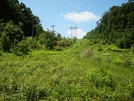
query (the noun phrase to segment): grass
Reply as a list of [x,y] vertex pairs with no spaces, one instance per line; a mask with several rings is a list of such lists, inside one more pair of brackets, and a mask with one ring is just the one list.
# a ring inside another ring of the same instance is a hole
[[[23,100],[30,101],[49,101],[54,100],[62,101],[66,100],[67,101],[90,100],[98,101],[102,100],[115,101],[120,101],[124,100],[126,101],[130,101],[134,99],[134,77],[133,79],[134,71],[134,62],[133,60],[134,56],[130,50],[121,50],[113,45],[92,44],[86,40],[77,40],[79,41],[67,50],[61,51],[35,50],[31,51],[29,55],[21,56],[16,56],[11,53],[2,53],[0,57],[0,81],[1,79],[0,86],[0,100],[3,101],[9,101],[7,100],[13,101],[20,100],[25,101]],[[97,51],[100,46],[102,49],[101,51]],[[124,66],[127,61],[129,65]]]

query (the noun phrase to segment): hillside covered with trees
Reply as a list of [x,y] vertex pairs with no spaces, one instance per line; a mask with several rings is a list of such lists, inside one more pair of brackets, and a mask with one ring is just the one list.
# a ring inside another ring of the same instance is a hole
[[119,47],[120,48],[130,48],[134,43],[134,1],[132,0],[130,0],[126,3],[124,3],[120,6],[114,6],[109,9],[109,11],[107,11],[103,14],[102,18],[98,21],[97,22],[97,27],[86,34],[87,35],[83,37],[85,38],[90,39],[93,39],[95,42],[102,41],[106,43],[113,43]]
[[17,0],[2,0],[0,4],[0,44],[0,50],[4,51],[5,52],[11,52],[16,54],[17,55],[27,54],[30,50],[31,49],[35,49],[44,48],[52,50],[54,49],[58,50],[62,50],[63,48],[67,47],[72,44],[75,40],[67,39],[61,37],[60,33],[57,33],[54,31],[49,30],[49,28],[46,32],[42,27],[39,17],[34,15],[29,7],[28,6],[27,8],[25,4],[21,2],[21,3]]

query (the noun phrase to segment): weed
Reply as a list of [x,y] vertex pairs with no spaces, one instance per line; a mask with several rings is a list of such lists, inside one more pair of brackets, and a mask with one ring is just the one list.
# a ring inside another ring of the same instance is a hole
[[100,45],[98,48],[98,51],[103,51],[103,49]]
[[[59,51],[37,50],[33,50],[27,55],[21,56],[17,56],[12,53],[6,53],[2,52],[2,56],[0,56],[2,60],[0,63],[0,81],[1,79],[0,86],[0,100],[5,101],[9,100],[10,101],[21,101],[19,100],[26,101],[35,101],[44,100],[51,101],[49,100],[72,101],[97,100],[100,101],[121,101],[125,100],[132,101],[134,97],[134,81],[133,77],[134,73],[133,69],[129,69],[134,65],[133,55],[129,54],[129,49],[128,51],[120,50],[123,52],[115,52],[114,53],[113,49],[117,50],[119,49],[112,45],[103,45],[101,44],[89,45],[89,41],[83,40],[81,45],[80,40],[79,41],[68,49],[71,51]],[[98,47],[103,47],[103,52],[98,51]],[[102,55],[102,54],[111,53],[107,56]],[[129,66],[129,68],[122,68],[123,66],[125,67]],[[81,57],[79,56],[82,52]],[[118,53],[123,54],[119,56],[120,55]],[[91,58],[84,58],[89,57]]]
[[81,56],[84,57],[89,57],[93,55],[93,53],[91,49],[88,49],[82,53]]

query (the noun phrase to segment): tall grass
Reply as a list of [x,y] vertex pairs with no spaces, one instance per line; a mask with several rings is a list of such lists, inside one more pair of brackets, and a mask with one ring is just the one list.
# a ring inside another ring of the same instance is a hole
[[[107,45],[95,44],[96,45],[90,44],[89,46],[89,41],[84,40],[83,42],[79,41],[76,45],[69,49],[71,51],[59,51],[35,50],[30,52],[29,55],[20,56],[16,56],[10,53],[2,53],[1,57],[0,66],[0,81],[1,79],[0,86],[0,100],[5,101],[15,101],[19,100],[26,101],[35,101],[44,100],[49,101],[54,100],[65,101],[63,100],[70,101],[93,100],[98,101],[102,100],[115,101],[129,101],[133,100],[134,96],[134,79],[133,77],[134,73],[134,69],[130,67],[132,67],[134,63],[133,62],[133,56],[131,53],[122,51],[122,53],[110,51],[106,50],[111,47],[110,45],[106,46]],[[100,46],[104,49],[98,52],[98,47]],[[124,68],[124,63],[129,66],[128,68]],[[123,54],[121,55],[126,57],[122,59],[119,54]],[[112,44],[111,49],[115,48]],[[105,53],[110,55],[104,55]]]

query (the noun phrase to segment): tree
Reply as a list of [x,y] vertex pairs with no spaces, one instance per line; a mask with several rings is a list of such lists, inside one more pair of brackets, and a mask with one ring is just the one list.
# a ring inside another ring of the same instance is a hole
[[60,40],[61,38],[61,36],[59,32],[57,35],[57,39]]
[[87,33],[87,34],[84,38],[99,40],[97,39],[103,39],[103,40],[111,42],[115,44],[121,48],[130,48],[130,46],[134,44],[134,40],[133,42],[134,36],[134,31],[133,27],[134,29],[134,23],[133,25],[134,19],[134,2],[131,2],[134,0],[129,0],[129,2],[127,3],[125,3],[120,6],[114,6],[109,9],[109,11],[106,11],[103,15],[99,24],[99,20],[97,23],[97,27],[93,30]]
[[[36,32],[36,28],[39,28],[43,30],[43,29],[40,23],[40,19],[37,16],[33,15],[31,9],[27,7],[26,6],[24,3],[19,3],[19,1],[17,0],[1,0],[0,7],[0,20],[1,22],[6,23],[10,21],[11,20],[15,25],[19,25],[20,21],[23,24],[22,29],[23,33],[25,37],[33,36],[34,38],[37,35],[39,35],[37,31]],[[33,28],[35,30],[34,32],[34,36],[33,35],[32,30],[33,32]],[[2,21],[1,20],[2,18]]]
[[128,0],[128,2],[134,2],[134,0]]
[[47,31],[47,33],[45,35],[45,44],[46,48],[50,49],[50,50],[54,48],[54,46],[56,46],[57,37],[56,37],[54,32],[52,31]]
[[19,25],[15,25],[12,21],[8,21],[10,22],[7,22],[5,26],[3,31],[4,31],[11,41],[14,42],[15,39],[19,41],[21,41],[21,40],[23,36],[23,31],[21,29],[22,24],[21,26],[22,23],[19,23]]

